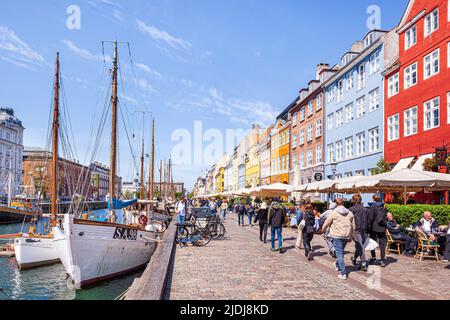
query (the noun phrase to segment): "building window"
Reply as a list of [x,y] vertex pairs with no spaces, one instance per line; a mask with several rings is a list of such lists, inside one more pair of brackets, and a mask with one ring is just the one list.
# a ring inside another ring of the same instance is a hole
[[345,113],[346,123],[348,123],[352,121],[353,119],[353,104],[350,104],[345,107]]
[[327,116],[327,131],[331,131],[333,129],[334,119],[334,115],[333,113]]
[[300,146],[304,144],[305,142],[305,131],[303,128],[300,132],[300,140],[299,138],[300,142]]
[[300,121],[306,120],[305,119],[305,107],[302,107],[300,110]]
[[298,114],[296,111],[293,115],[293,124],[296,125],[297,123],[298,118]]
[[322,119],[318,119],[316,122],[316,138],[321,137],[322,135]]
[[355,175],[358,176],[364,176],[365,172],[364,170],[359,170],[355,172]]
[[295,170],[297,163],[297,155],[294,155],[293,158],[293,169]]
[[440,113],[439,107],[440,105],[440,98],[438,97],[424,103],[424,129],[425,131],[433,129],[439,127],[440,123],[439,115]]
[[336,142],[336,161],[339,161],[343,159],[343,141],[341,140]]
[[350,138],[346,138],[345,142],[346,154],[346,158],[348,159],[353,157],[353,137],[348,137]]
[[399,138],[399,114],[396,114],[388,118],[388,141],[392,141],[400,139]]
[[366,81],[365,78],[365,65],[363,64],[358,67],[358,90],[364,89]]
[[313,153],[312,149],[311,149],[307,151],[307,166],[312,166],[314,164],[313,161]]
[[405,32],[405,50],[409,49],[417,43],[417,28],[415,24],[414,26],[409,29]]
[[418,110],[417,106],[404,111],[404,136],[407,137],[418,133]]
[[307,141],[309,142],[313,140],[313,125],[311,124],[309,125],[308,126],[307,137]]
[[376,128],[369,130],[369,152],[373,152],[379,150],[380,146],[379,135],[379,128]]
[[393,76],[391,76],[388,80],[388,96],[391,97],[399,93],[399,73],[398,73]]
[[323,103],[323,95],[322,93],[318,95],[316,99],[316,111],[318,111],[322,109]]
[[343,101],[344,93],[343,80],[341,80],[338,82],[337,89],[337,103],[341,103],[339,102]]
[[369,111],[372,112],[376,110],[380,107],[380,99],[379,88],[377,88],[369,93],[369,99],[370,103],[369,107]]
[[297,134],[294,134],[293,137],[293,148],[296,148],[297,146]]
[[365,96],[362,97],[356,100],[357,112],[357,118],[360,118],[364,116],[365,114]]
[[424,36],[426,37],[433,33],[434,32],[439,28],[439,10],[437,7],[436,9],[426,16],[425,15],[424,24]]
[[378,71],[380,67],[380,52],[378,51],[370,56],[370,65],[369,74],[372,75]]
[[328,154],[328,161],[330,162],[334,161],[334,146],[335,145],[331,144],[327,146]]
[[356,155],[361,155],[365,153],[365,132],[356,135],[357,144],[356,147]]
[[404,88],[407,89],[416,84],[417,84],[417,62],[404,69]]
[[323,162],[322,153],[323,155],[323,150],[322,145],[320,145],[316,147],[316,164],[321,163]]
[[353,71],[350,71],[346,76],[346,91],[349,91],[353,89],[354,83]]
[[334,91],[332,87],[331,86],[328,90],[327,97],[328,95],[327,100],[328,98],[328,103],[330,103],[334,101]]
[[427,79],[439,73],[440,66],[439,61],[439,54],[440,50],[438,49],[436,50],[430,54],[424,57],[424,79]]
[[341,127],[344,123],[343,113],[343,109],[342,108],[336,111],[336,128],[337,128]]

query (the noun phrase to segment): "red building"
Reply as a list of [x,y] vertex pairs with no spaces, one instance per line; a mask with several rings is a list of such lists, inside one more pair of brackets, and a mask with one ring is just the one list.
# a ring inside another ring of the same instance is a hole
[[449,0],[411,0],[397,29],[399,36],[399,56],[397,62],[385,72],[385,161],[404,167],[414,165],[414,161],[418,160],[415,168],[419,169],[425,158],[431,158],[437,147],[445,146],[450,150],[450,15]]

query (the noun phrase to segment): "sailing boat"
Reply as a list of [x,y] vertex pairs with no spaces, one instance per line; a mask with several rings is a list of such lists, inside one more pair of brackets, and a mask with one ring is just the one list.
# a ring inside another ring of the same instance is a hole
[[[20,269],[27,269],[56,263],[61,262],[53,242],[54,238],[52,233],[45,235],[41,235],[35,234],[35,226],[31,225],[28,233],[21,236],[14,240],[14,247],[16,260]],[[58,158],[59,118],[60,113],[59,110],[60,68],[59,53],[57,53],[56,62],[56,68],[54,88],[53,116],[52,131],[52,170],[51,193],[51,216],[50,227],[56,227],[57,204]]]
[[137,226],[118,223],[116,212],[126,205],[116,198],[117,136],[118,82],[118,56],[117,41],[114,41],[114,57],[112,75],[111,120],[110,177],[109,183],[110,193],[109,203],[110,213],[108,222],[83,219],[77,218],[73,215],[64,215],[63,224],[54,228],[55,242],[60,258],[67,272],[72,279],[75,287],[80,288],[93,285],[97,282],[113,278],[140,269],[148,263],[156,247],[155,232],[145,231],[146,223]]

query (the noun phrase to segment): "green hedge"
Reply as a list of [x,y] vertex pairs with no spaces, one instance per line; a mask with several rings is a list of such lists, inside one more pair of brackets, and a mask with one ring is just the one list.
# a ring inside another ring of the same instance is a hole
[[411,225],[416,223],[419,219],[423,217],[423,213],[426,211],[430,211],[435,219],[439,222],[439,225],[448,225],[450,222],[450,206],[446,205],[403,205],[389,204],[391,205],[386,205],[386,209],[393,214],[395,220],[401,225],[405,227],[409,227]]

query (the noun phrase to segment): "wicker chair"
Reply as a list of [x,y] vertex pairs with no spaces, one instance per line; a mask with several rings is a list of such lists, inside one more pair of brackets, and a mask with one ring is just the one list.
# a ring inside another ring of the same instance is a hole
[[[436,259],[439,263],[439,244],[430,240],[428,236],[422,231],[418,229],[416,229],[416,233],[418,242],[418,246],[415,257],[413,258],[418,258],[416,257],[420,256],[420,261],[422,261],[424,257],[428,257],[432,258],[434,257],[430,254],[432,250],[434,250]],[[424,255],[424,250],[427,250],[428,254]]]
[[[394,252],[399,254],[400,256],[402,252],[402,248],[403,242],[400,240],[394,240],[389,230],[386,229],[387,244],[386,247],[386,254],[388,254],[390,252]],[[392,244],[396,246],[396,248],[392,248]]]

